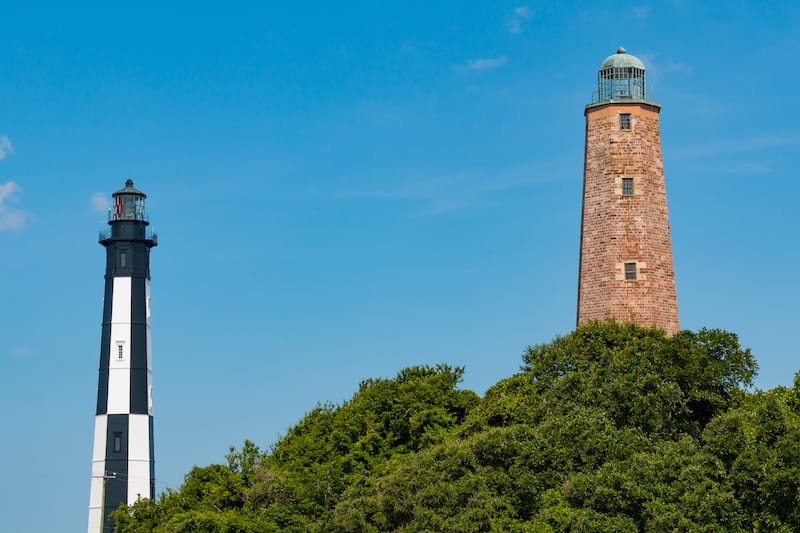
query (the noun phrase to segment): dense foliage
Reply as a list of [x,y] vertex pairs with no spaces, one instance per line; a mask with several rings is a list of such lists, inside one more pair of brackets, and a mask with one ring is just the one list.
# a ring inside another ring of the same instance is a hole
[[342,406],[322,405],[313,410],[266,453],[248,441],[227,456],[227,464],[193,468],[180,489],[117,511],[119,532],[219,532],[326,531],[347,532],[409,531],[600,532],[673,531],[800,531],[800,373],[791,388],[749,392],[757,367],[750,351],[741,348],[735,335],[717,330],[683,331],[668,339],[658,330],[629,325],[593,323],[551,342],[526,349],[522,371],[490,388],[483,397],[457,388],[463,369],[445,366],[407,368],[395,378],[363,381],[354,397]]

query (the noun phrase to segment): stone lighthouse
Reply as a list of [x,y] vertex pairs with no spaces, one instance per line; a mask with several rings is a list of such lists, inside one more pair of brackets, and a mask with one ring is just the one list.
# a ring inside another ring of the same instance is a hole
[[645,67],[638,58],[620,48],[600,65],[596,96],[585,109],[586,127],[577,319],[578,326],[593,320],[637,323],[644,326],[656,325],[671,336],[679,330],[679,325],[670,232],[659,129],[660,106],[649,99]]
[[113,194],[113,209],[109,211],[109,230],[100,233],[100,243],[106,250],[105,291],[101,337],[98,392],[93,453],[88,532],[92,533],[113,532],[113,524],[107,515],[123,503],[130,506],[140,498],[154,498],[154,473],[150,320],[150,274],[149,263],[150,249],[158,244],[145,215],[145,194],[135,188],[129,178],[123,188]]

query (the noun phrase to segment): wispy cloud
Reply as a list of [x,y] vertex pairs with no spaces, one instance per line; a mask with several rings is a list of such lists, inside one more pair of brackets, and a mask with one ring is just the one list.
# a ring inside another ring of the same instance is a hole
[[685,74],[693,74],[693,66],[682,62],[670,60],[664,65],[664,70],[665,72]]
[[4,135],[0,135],[0,160],[5,159],[6,156],[14,153],[14,149],[8,137]]
[[662,58],[657,59],[652,53],[645,53],[638,55],[645,65],[649,74],[655,77],[659,77],[663,73],[692,74],[694,69],[692,65],[683,61],[672,59],[667,59],[662,62]]
[[746,139],[722,139],[714,140],[704,143],[696,143],[678,148],[672,152],[671,157],[677,160],[688,160],[702,158],[709,158],[717,156],[727,156],[731,154],[741,154],[772,150],[788,147],[800,146],[800,136],[766,136]]
[[29,217],[27,213],[21,210],[12,207],[7,204],[16,201],[16,195],[21,189],[16,183],[10,181],[4,184],[0,184],[0,231],[9,230],[21,229]]
[[[457,184],[464,181],[464,176],[450,175],[428,178],[410,177],[398,184],[382,188],[352,191],[345,192],[339,195],[346,198],[367,199],[402,200],[423,202],[423,214],[429,216],[442,214],[463,208],[467,205],[464,195],[465,187],[457,187]],[[454,191],[459,191],[455,195]]]
[[501,67],[507,63],[507,59],[505,55],[492,58],[480,58],[468,61],[464,64],[453,67],[459,71],[480,71],[496,69]]
[[410,52],[415,51],[417,47],[415,41],[411,40],[406,40],[401,43],[401,50],[405,51],[406,52]]
[[532,188],[548,182],[566,179],[563,162],[554,161],[546,164],[527,165],[502,169],[488,169],[483,172],[472,170],[442,174],[430,173],[418,170],[411,170],[398,177],[393,184],[382,187],[341,192],[335,195],[342,198],[396,200],[418,204],[419,209],[417,213],[424,216],[434,216],[443,215],[458,211],[491,208],[500,196],[511,191],[519,191]]
[[746,162],[736,165],[726,165],[722,170],[731,174],[747,174],[751,175],[756,174],[768,174],[774,172],[772,167],[769,163],[763,162],[754,161],[750,162]]
[[508,31],[513,34],[520,34],[523,30],[523,23],[532,17],[532,11],[526,6],[521,6],[514,9],[511,17],[508,23]]
[[17,347],[12,350],[12,356],[18,358],[31,358],[36,356],[36,351],[31,348],[27,347]]
[[104,193],[100,192],[95,192],[90,198],[90,205],[93,212],[99,213],[103,213],[107,212],[110,207],[110,202],[108,198]]
[[634,9],[634,17],[640,20],[643,20],[647,18],[650,12],[650,6],[639,6]]

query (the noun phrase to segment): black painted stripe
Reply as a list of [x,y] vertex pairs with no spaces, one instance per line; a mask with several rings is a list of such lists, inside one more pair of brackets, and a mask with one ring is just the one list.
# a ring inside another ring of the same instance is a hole
[[147,381],[147,370],[143,369],[131,369],[130,412],[132,414],[149,414],[148,404]]
[[136,414],[148,414],[148,383],[146,330],[146,326],[142,324],[133,324],[131,328],[131,358],[130,381],[130,412]]
[[[129,420],[128,415],[107,415],[107,427],[105,461],[105,473],[108,477],[105,481],[104,508],[104,517],[106,517],[122,503],[127,503],[128,489],[128,454]],[[119,433],[121,446],[120,451],[114,451],[115,437]],[[113,531],[113,525],[110,520],[104,520],[104,531]]]
[[128,277],[150,279],[149,262],[150,248],[145,242],[125,240],[111,241],[105,244],[107,252],[106,261],[106,278],[113,277]]
[[155,470],[154,447],[154,430],[153,417],[149,415],[149,447],[150,469],[150,494],[149,498],[154,500],[155,496]]
[[96,414],[107,414],[110,349],[111,325],[111,321],[113,294],[113,278],[107,278],[105,282],[105,286],[103,312],[103,320],[101,328],[101,341],[100,354],[99,375],[97,395],[97,407]]
[[135,324],[144,324],[146,321],[146,297],[145,286],[146,282],[144,278],[133,278],[131,281],[131,321]]
[[130,375],[130,412],[137,414],[148,414],[148,410],[147,355],[146,298],[146,280],[142,278],[133,278],[131,282],[131,316],[132,320],[131,329],[130,364],[131,368]]

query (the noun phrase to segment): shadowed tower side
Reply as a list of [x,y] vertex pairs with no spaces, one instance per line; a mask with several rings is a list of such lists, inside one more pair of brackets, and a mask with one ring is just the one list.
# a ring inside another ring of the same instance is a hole
[[656,325],[671,336],[679,330],[677,302],[659,128],[660,105],[648,100],[645,68],[640,60],[620,49],[602,63],[598,75],[597,96],[585,109],[586,128],[577,320],[578,326],[592,320],[630,322],[646,326]]

